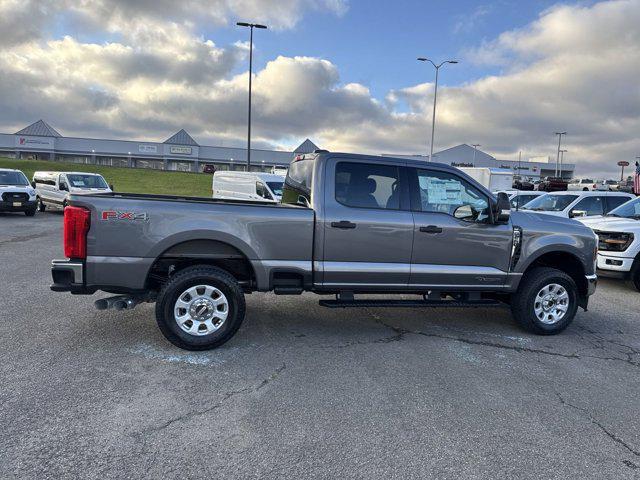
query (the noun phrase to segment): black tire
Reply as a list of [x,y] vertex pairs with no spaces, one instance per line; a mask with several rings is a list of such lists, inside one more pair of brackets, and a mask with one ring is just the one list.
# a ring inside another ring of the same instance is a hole
[[46,210],[46,206],[39,197],[37,200],[37,205],[38,209],[40,212],[44,212]]
[[634,287],[640,292],[640,253],[636,258],[631,268],[629,280],[630,284]]
[[589,191],[589,189],[585,187],[584,189],[583,187],[583,191]]
[[[245,304],[244,293],[235,278],[225,271],[216,267],[205,265],[199,265],[186,268],[174,274],[160,292],[156,304],[156,319],[159,327],[165,338],[178,347],[193,351],[213,349],[227,342],[237,331],[241,325],[245,315]],[[228,311],[227,318],[218,329],[206,335],[198,336],[186,332],[178,324],[174,315],[175,305],[181,295],[189,288],[202,284],[212,286],[224,294],[228,303]]]
[[[521,327],[530,332],[541,335],[553,335],[561,332],[573,321],[578,307],[578,289],[573,279],[565,273],[557,269],[545,267],[537,267],[525,273],[517,292],[512,296],[511,307],[513,317]],[[535,313],[536,297],[543,288],[551,284],[556,284],[562,286],[568,294],[568,307],[564,316],[555,323],[549,324],[542,321]]]
[[36,213],[37,208],[32,208],[34,209],[27,210],[24,212],[26,216],[31,217],[33,217]]

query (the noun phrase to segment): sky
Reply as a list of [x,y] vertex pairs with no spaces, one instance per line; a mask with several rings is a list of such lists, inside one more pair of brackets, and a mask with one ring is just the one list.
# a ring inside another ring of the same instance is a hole
[[429,146],[434,87],[434,67],[415,61],[419,55],[438,61],[455,58],[459,63],[441,68],[434,151],[463,143],[481,143],[481,149],[501,159],[556,155],[556,131],[567,131],[565,162],[577,164],[577,174],[614,178],[619,160],[633,161],[640,153],[640,0],[619,0],[599,2],[393,0],[107,0],[0,0],[0,131],[11,133],[42,117],[64,135],[161,141],[183,127],[202,144],[241,146],[245,145],[248,74],[248,31],[235,25],[238,20],[265,23],[270,29],[254,32],[253,143],[260,148],[292,149],[307,137],[328,150],[367,153],[427,154]]

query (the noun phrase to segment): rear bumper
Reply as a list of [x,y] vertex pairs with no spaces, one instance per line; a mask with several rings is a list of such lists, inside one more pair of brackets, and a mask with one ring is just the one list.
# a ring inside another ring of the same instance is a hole
[[[9,211],[22,212],[36,209],[36,201],[16,202],[10,202],[0,201],[0,211]],[[17,203],[21,204],[18,206],[14,205]]]
[[51,291],[62,292],[69,292],[77,294],[92,294],[96,290],[88,289],[84,283],[84,265],[82,262],[70,260],[53,260],[51,270],[53,282],[50,287]]

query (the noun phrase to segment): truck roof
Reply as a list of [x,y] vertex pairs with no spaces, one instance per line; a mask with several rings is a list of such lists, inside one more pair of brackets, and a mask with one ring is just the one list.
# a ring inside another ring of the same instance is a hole
[[436,162],[430,162],[426,160],[421,160],[408,158],[376,155],[359,154],[340,152],[323,152],[321,153],[307,154],[296,157],[295,161],[299,159],[334,157],[341,157],[358,159],[388,163],[398,163],[396,164],[417,167],[424,167],[427,165],[443,170],[459,173],[462,170],[447,164]]
[[254,172],[232,171],[216,171],[214,174],[214,178],[227,177],[245,177],[258,178],[264,181],[283,181],[284,176],[282,175],[262,172]]

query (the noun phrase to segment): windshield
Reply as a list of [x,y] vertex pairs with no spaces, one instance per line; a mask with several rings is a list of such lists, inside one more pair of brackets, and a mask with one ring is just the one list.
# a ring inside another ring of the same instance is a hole
[[69,183],[71,187],[76,188],[94,188],[105,189],[109,187],[103,177],[99,175],[77,174],[67,174],[67,178]]
[[268,186],[271,190],[276,196],[282,196],[283,186],[284,182],[266,182]]
[[527,210],[542,211],[562,211],[579,197],[576,195],[560,195],[548,194],[539,197],[526,204],[523,208]]
[[25,175],[21,172],[17,171],[0,171],[0,185],[28,186],[29,184],[28,180]]
[[638,198],[631,200],[612,210],[608,215],[612,216],[616,216],[630,218],[640,219],[640,196]]
[[512,208],[517,208],[521,207],[529,202],[534,199],[540,197],[537,195],[533,195],[521,194],[519,195],[515,195],[510,201]]

